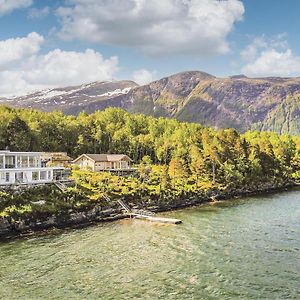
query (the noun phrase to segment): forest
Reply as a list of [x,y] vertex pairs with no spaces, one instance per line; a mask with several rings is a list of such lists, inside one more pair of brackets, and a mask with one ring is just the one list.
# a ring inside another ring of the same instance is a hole
[[[197,124],[180,122],[173,119],[159,118],[129,113],[117,108],[110,108],[90,114],[81,113],[77,116],[69,116],[59,112],[46,113],[30,109],[15,109],[4,106],[0,108],[0,149],[8,149],[12,151],[65,151],[74,158],[83,153],[124,153],[132,158],[137,168],[136,176],[124,177],[106,173],[94,173],[87,170],[73,169],[73,178],[76,183],[76,187],[69,188],[68,193],[62,194],[50,188],[40,188],[35,191],[15,194],[5,191],[0,192],[0,216],[16,220],[21,217],[43,218],[55,214],[69,215],[68,211],[85,211],[97,206],[110,205],[103,197],[104,192],[112,200],[121,198],[131,205],[165,207],[179,207],[183,204],[188,205],[200,203],[215,195],[225,197],[292,185],[300,178],[300,137],[267,132],[249,131],[245,133],[240,133],[233,129],[216,129],[204,127]],[[39,206],[32,203],[33,199],[45,201],[45,205]]]
[[136,164],[144,164],[166,166],[171,177],[182,178],[194,178],[198,181],[218,183],[224,185],[244,185],[259,181],[269,181],[275,179],[284,180],[297,179],[300,174],[300,137],[267,132],[249,131],[245,133],[240,133],[233,129],[215,129],[203,127],[199,124],[179,122],[173,119],[157,118],[136,114],[130,114],[118,108],[110,108],[90,114],[81,113],[77,116],[69,116],[59,112],[46,113],[30,109],[17,109],[0,106],[0,149],[8,149],[12,151],[64,151],[74,158],[83,153],[124,153],[131,157]]

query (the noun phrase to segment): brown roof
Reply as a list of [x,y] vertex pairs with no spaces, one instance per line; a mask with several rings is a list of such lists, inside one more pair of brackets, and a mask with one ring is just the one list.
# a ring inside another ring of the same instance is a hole
[[96,162],[112,162],[125,160],[128,161],[132,161],[127,155],[121,154],[84,154],[73,160],[76,161],[83,156],[85,156]]
[[69,156],[68,156],[66,152],[44,152],[44,154],[43,152],[41,156],[42,158],[43,159],[47,159],[67,161],[71,161],[73,159]]

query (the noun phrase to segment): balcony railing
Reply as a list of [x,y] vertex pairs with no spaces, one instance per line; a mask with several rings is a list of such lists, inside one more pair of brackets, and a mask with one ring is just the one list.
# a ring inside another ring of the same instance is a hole
[[11,169],[16,168],[15,165],[16,164],[5,164],[5,168],[7,169]]

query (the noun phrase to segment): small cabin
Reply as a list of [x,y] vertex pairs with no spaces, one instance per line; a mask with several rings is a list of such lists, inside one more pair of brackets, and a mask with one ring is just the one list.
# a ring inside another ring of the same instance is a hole
[[131,166],[132,161],[131,158],[124,154],[83,154],[77,158],[73,161],[73,165],[77,165],[81,169],[89,169],[95,172],[104,171],[128,171],[135,170]]

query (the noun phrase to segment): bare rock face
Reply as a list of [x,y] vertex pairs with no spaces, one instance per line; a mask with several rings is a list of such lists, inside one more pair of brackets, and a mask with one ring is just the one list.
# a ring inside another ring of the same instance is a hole
[[28,95],[11,99],[0,99],[0,103],[17,107],[28,107],[48,111],[58,109],[68,114],[77,114],[82,111],[89,113],[109,107],[119,107],[133,113],[141,113],[149,115],[175,118],[182,121],[195,122],[218,128],[232,127],[242,131],[250,129],[267,130],[273,130],[281,133],[287,132],[294,134],[300,133],[300,127],[298,120],[300,116],[300,78],[249,78],[243,75],[238,75],[227,78],[218,78],[206,73],[197,71],[189,71],[180,73],[155,81],[141,87],[131,81],[99,82],[74,87],[60,88],[41,91]]

